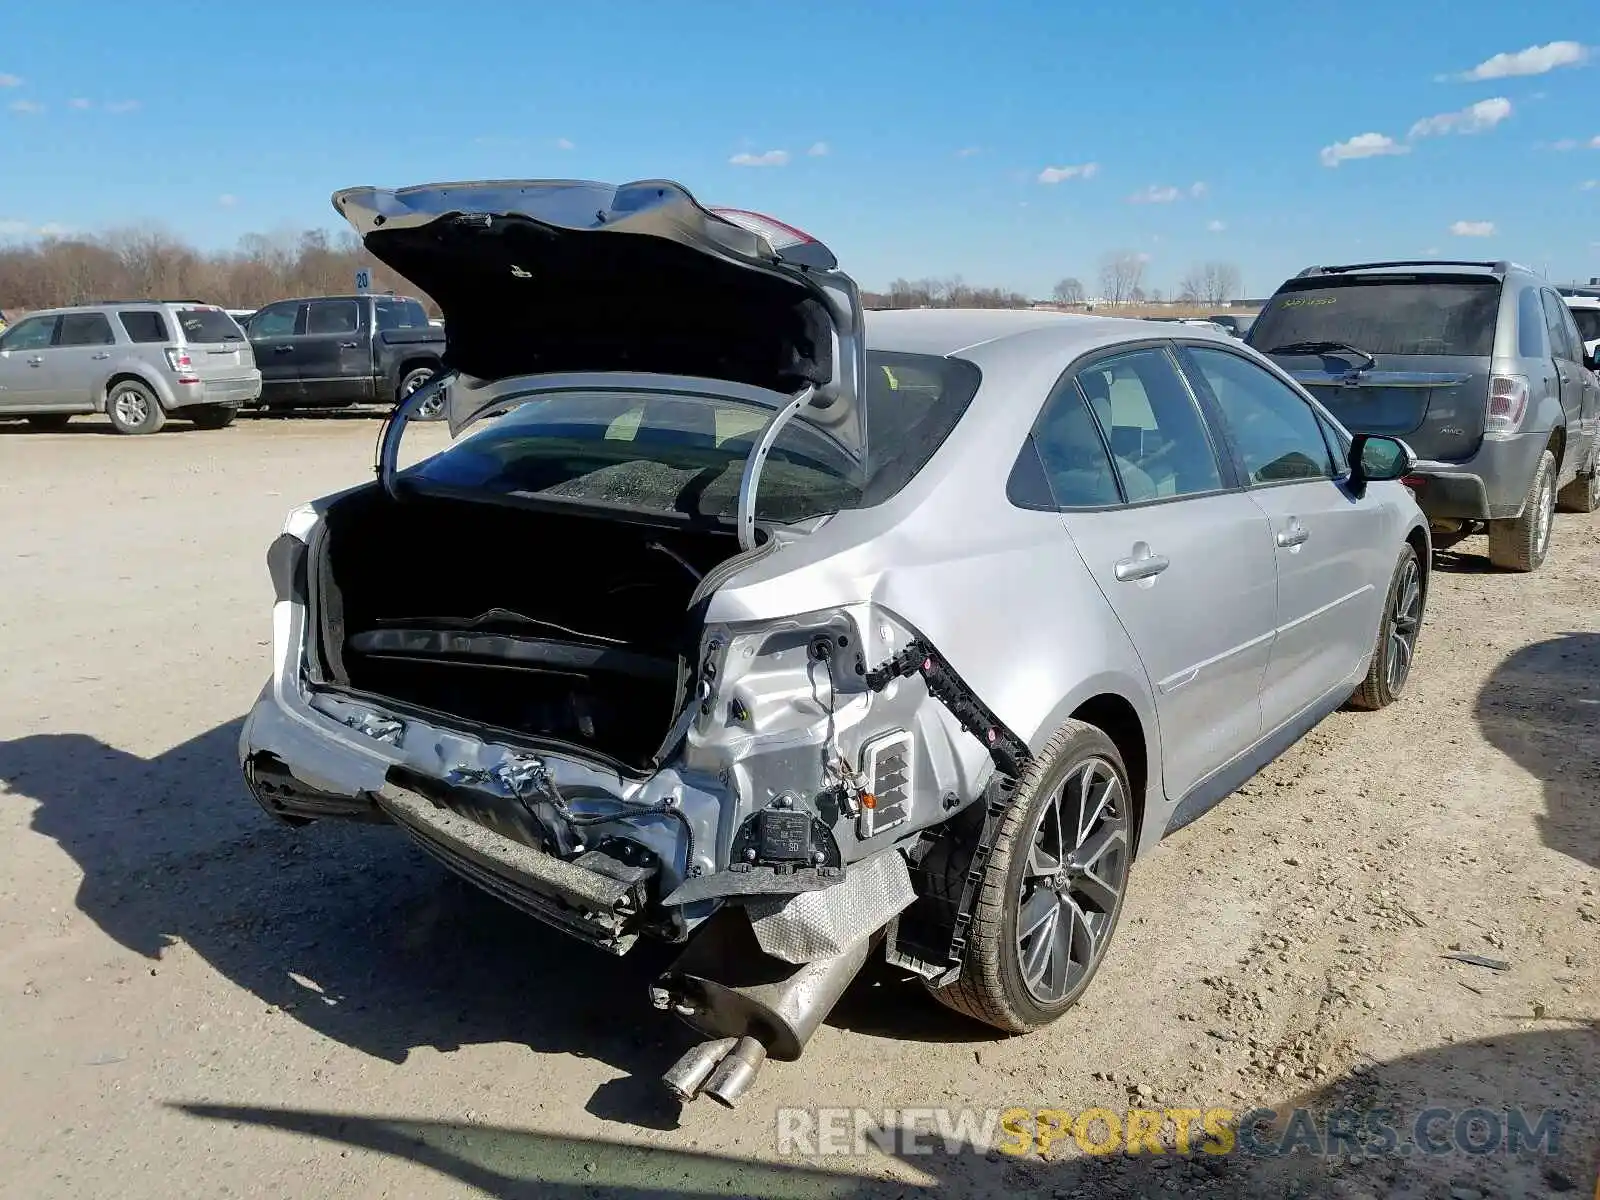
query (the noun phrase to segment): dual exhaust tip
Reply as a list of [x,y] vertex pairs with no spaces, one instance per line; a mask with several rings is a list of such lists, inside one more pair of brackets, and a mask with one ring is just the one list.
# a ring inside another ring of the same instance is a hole
[[733,1108],[751,1086],[767,1058],[766,1046],[752,1035],[707,1040],[690,1049],[662,1076],[667,1089],[682,1102],[687,1103],[703,1094],[727,1108]]

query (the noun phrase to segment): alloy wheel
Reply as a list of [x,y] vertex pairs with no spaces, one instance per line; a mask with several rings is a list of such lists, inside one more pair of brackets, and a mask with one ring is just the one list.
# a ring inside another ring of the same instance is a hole
[[1389,693],[1396,696],[1402,691],[1409,676],[1421,623],[1422,596],[1419,566],[1414,558],[1407,557],[1396,587],[1394,606],[1388,622],[1385,665],[1386,681]]
[[1536,558],[1542,558],[1547,552],[1554,514],[1554,489],[1552,481],[1547,477],[1542,484],[1538,499],[1537,526],[1535,536]]
[[1016,949],[1024,985],[1035,1001],[1052,1005],[1068,995],[1094,966],[1108,939],[1129,866],[1129,830],[1127,806],[1118,774],[1107,760],[1095,757],[1078,764],[1038,814],[1024,843],[1030,847],[1017,898]]
[[136,391],[129,389],[118,393],[113,402],[116,415],[119,421],[128,426],[138,426],[149,418],[148,401]]

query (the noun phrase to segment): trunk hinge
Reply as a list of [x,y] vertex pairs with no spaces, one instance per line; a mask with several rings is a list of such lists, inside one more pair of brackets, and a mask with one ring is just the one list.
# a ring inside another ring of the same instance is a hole
[[809,385],[792,397],[788,404],[773,414],[761,431],[744,463],[738,492],[737,531],[741,550],[748,551],[755,547],[755,499],[765,462],[777,437],[789,420],[810,401],[816,389]]
[[398,468],[398,450],[405,426],[427,401],[442,392],[455,377],[455,371],[443,371],[398,404],[387,417],[381,429],[374,462],[374,471],[383,489],[391,499],[399,499],[394,481]]

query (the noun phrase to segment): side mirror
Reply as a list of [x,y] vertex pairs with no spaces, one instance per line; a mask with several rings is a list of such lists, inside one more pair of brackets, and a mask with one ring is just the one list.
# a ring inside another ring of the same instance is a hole
[[1368,482],[1399,480],[1414,470],[1417,460],[1415,454],[1402,440],[1386,436],[1362,433],[1354,435],[1349,452],[1350,484],[1357,495],[1362,495]]

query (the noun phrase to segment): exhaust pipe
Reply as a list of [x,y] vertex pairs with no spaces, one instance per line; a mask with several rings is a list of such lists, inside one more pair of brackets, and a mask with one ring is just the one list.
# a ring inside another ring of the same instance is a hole
[[[785,962],[761,951],[744,913],[726,908],[710,919],[685,951],[651,989],[652,1003],[659,1009],[673,1011],[708,1040],[690,1051],[663,1077],[670,1091],[687,1101],[687,1084],[731,1108],[747,1090],[767,1058],[795,1062],[864,964],[877,937],[864,937],[837,955],[800,965]],[[732,1039],[733,1047],[722,1049],[705,1075],[696,1076],[704,1060]]]
[[729,1037],[705,1041],[690,1049],[662,1077],[669,1091],[684,1103],[689,1102],[697,1096],[712,1073],[737,1044],[738,1038]]

